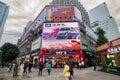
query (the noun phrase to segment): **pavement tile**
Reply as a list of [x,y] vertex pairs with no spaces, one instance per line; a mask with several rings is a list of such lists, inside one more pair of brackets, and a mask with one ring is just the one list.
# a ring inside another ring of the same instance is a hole
[[[2,73],[0,73],[0,75],[2,75],[4,79],[2,80],[65,80],[64,76],[63,75],[63,68],[52,69],[51,71],[51,75],[49,76],[47,72],[48,71],[44,69],[43,71],[43,75],[42,76],[38,76],[38,69],[34,69],[36,68],[32,69],[32,72],[27,74],[23,76],[19,76],[14,78],[12,76],[12,72],[9,73],[4,69]],[[87,68],[80,70],[75,68],[74,71],[74,73],[73,80],[120,80],[120,76],[115,75],[111,74],[98,71],[94,71],[90,69],[92,68]]]

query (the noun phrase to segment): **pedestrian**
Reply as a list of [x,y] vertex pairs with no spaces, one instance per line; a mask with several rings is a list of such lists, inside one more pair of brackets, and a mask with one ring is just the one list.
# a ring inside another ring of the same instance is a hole
[[85,67],[85,64],[83,60],[81,63],[82,68],[83,67]]
[[2,62],[1,67],[4,68],[5,64],[5,62]]
[[79,68],[79,62],[78,61],[76,62],[77,68],[78,70]]
[[8,72],[11,72],[12,70],[12,66],[13,68],[12,63],[8,63]]
[[49,76],[51,71],[52,66],[49,61],[47,66],[48,74]]
[[24,68],[24,64],[22,62],[20,65],[20,76],[24,75],[23,74]]
[[81,62],[79,62],[79,67],[81,71],[81,66],[82,66]]
[[70,71],[69,66],[67,61],[64,66],[63,73],[65,77],[66,80],[69,80],[70,76],[70,72],[69,69]]
[[73,70],[73,66],[71,62],[69,65],[70,79],[68,80],[73,80],[73,75],[74,71]]
[[41,61],[39,64],[39,71],[38,75],[42,76],[42,71],[44,67],[44,63]]
[[23,73],[26,73],[27,74],[28,62],[26,60],[24,63],[24,69]]
[[93,62],[94,72],[96,70],[96,66],[97,64],[95,60]]
[[16,61],[13,68],[13,77],[16,77],[18,74],[18,63]]
[[28,70],[30,74],[33,64],[32,63],[32,62],[29,62],[28,65]]

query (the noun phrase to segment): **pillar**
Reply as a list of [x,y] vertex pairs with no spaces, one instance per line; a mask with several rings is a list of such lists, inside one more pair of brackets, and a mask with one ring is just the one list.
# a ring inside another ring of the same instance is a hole
[[120,70],[120,60],[119,55],[120,53],[115,53],[114,55],[117,67],[118,70]]
[[101,59],[103,67],[107,66],[106,65],[106,61],[105,56],[104,54],[101,54]]

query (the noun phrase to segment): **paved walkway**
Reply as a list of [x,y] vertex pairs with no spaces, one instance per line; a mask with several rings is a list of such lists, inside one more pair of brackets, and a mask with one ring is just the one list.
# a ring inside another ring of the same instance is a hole
[[[38,69],[33,69],[31,73],[27,73],[29,74],[23,76],[19,76],[15,78],[12,78],[12,72],[10,73],[7,72],[6,67],[1,74],[0,72],[1,77],[2,75],[4,79],[2,80],[65,80],[64,76],[63,75],[63,71],[62,73],[63,69],[62,68],[54,69],[52,69],[50,77],[49,74],[48,76],[47,70],[44,69],[43,71],[43,75],[42,76],[38,76]],[[111,74],[98,71],[94,71],[90,69],[92,68],[84,68],[86,69],[78,70],[79,69],[74,69],[74,77],[73,75],[74,79],[75,80],[120,80],[120,76],[115,75]]]

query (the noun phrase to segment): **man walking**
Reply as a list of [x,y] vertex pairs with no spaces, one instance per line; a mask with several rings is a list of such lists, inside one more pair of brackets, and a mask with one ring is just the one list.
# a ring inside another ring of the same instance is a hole
[[49,61],[47,67],[48,71],[48,75],[50,75],[51,69],[52,67]]
[[44,65],[42,61],[39,63],[39,71],[38,75],[42,76],[42,72]]

